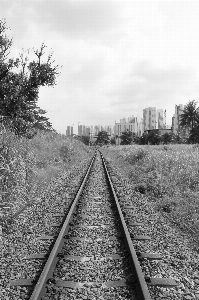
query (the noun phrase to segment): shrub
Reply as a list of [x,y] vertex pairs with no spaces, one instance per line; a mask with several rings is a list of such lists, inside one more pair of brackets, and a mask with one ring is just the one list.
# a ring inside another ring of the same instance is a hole
[[164,203],[161,205],[159,205],[159,209],[160,209],[167,213],[171,213],[175,208],[177,204],[175,202],[171,201],[169,202]]
[[65,163],[67,161],[69,149],[68,149],[67,145],[65,145],[61,146],[61,148],[59,150],[60,157],[62,158]]
[[136,185],[135,186],[135,191],[141,193],[141,194],[145,194],[147,190],[147,185],[145,184],[138,184]]
[[144,149],[141,148],[136,151],[132,153],[130,153],[126,156],[126,160],[131,164],[134,164],[139,161],[144,159],[146,157],[147,153]]
[[[170,145],[165,147],[161,145],[151,146],[152,145],[140,146],[134,145],[127,147],[119,147],[113,150],[110,149],[107,154],[113,163],[113,165],[119,166],[121,171],[124,176],[128,176],[136,191],[146,195],[148,198],[149,203],[152,202],[155,208],[161,211],[168,213],[170,219],[180,226],[179,228],[190,232],[194,238],[198,235],[199,225],[199,204],[198,200],[199,194],[199,144],[190,145],[186,144],[180,144],[176,145]],[[148,154],[144,156],[144,159],[136,159],[136,155],[141,147]]]
[[9,204],[13,204],[15,208],[23,205],[32,199],[34,200],[41,195],[51,181],[62,173],[68,166],[69,157],[72,161],[88,158],[91,152],[89,148],[78,141],[66,139],[66,136],[50,132],[39,132],[31,139],[21,138],[8,131],[4,131],[0,136],[0,200]]

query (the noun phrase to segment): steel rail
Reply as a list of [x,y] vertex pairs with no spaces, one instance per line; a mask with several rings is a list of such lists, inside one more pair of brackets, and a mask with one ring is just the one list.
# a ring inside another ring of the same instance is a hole
[[130,255],[130,263],[133,273],[135,273],[136,277],[136,288],[138,293],[139,299],[140,300],[151,300],[151,297],[146,283],[139,263],[130,235],[124,219],[122,211],[112,182],[103,156],[101,152],[99,150],[103,164],[111,189],[117,208],[118,213],[120,218],[121,226],[124,235],[127,248],[128,251]]
[[46,293],[46,286],[48,279],[52,278],[53,271],[56,265],[58,258],[57,256],[61,249],[64,243],[64,237],[67,233],[69,228],[69,224],[72,218],[76,208],[77,203],[84,187],[95,159],[96,157],[96,151],[88,168],[83,180],[70,208],[70,209],[67,215],[61,230],[57,238],[49,256],[47,261],[34,289],[32,294],[30,298],[30,300],[40,300],[42,296]]

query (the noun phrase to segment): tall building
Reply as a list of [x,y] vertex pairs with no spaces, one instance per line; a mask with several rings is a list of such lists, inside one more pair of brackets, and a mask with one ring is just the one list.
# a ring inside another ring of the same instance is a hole
[[97,136],[100,131],[106,131],[110,136],[113,135],[114,135],[114,125],[87,125],[89,126],[83,125],[78,125],[78,136],[88,136],[92,135],[93,136]]
[[110,134],[110,136],[113,135],[114,135],[114,126],[112,125],[105,125],[103,130],[107,132],[109,136]]
[[85,136],[86,136],[86,126],[84,125],[82,125],[82,135]]
[[90,127],[90,131],[93,135],[94,130],[94,126],[92,124]]
[[86,126],[85,131],[85,135],[88,136],[89,136],[91,131],[90,126]]
[[82,136],[83,135],[82,132],[82,125],[79,125],[78,123],[78,136]]
[[[127,118],[124,118],[120,119],[120,123],[115,123],[115,130],[116,144],[119,145],[121,141],[119,137],[121,136],[122,132],[126,132],[129,131],[137,135],[137,136],[141,136],[143,133],[143,121],[139,116],[135,116],[133,115]],[[121,122],[122,121],[124,122]]]
[[139,116],[137,116],[137,120],[138,126],[137,124],[138,128],[138,136],[141,137],[144,132],[144,127],[143,118],[142,118]]
[[101,125],[95,125],[94,128],[94,134],[96,137],[101,130]]
[[66,135],[69,136],[73,135],[73,127],[71,126],[67,126]]
[[164,118],[164,114],[163,109],[157,109],[157,115],[156,126],[157,124],[156,129],[163,129],[165,126]]
[[149,107],[144,109],[143,110],[143,119],[144,131],[147,130],[156,129],[156,107]]
[[130,118],[126,117],[122,117],[124,118],[120,119],[120,123],[128,123],[129,120],[128,119]]
[[175,113],[172,118],[172,130],[175,135],[178,131],[179,130],[180,116],[183,112],[185,106],[181,104],[177,105],[175,105]]

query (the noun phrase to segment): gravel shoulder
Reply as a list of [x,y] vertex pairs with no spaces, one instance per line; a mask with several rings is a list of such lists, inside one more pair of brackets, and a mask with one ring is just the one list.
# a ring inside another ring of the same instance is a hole
[[[49,227],[50,223],[59,221],[59,218],[53,219],[52,215],[56,213],[66,212],[69,205],[77,189],[88,166],[91,157],[77,162],[66,170],[61,177],[57,178],[49,185],[35,204],[23,211],[6,230],[4,227],[2,234],[0,237],[0,257],[1,255],[0,266],[1,271],[0,278],[0,299],[11,300],[15,300],[28,299],[27,294],[27,288],[19,287],[10,287],[9,282],[11,279],[32,278],[37,278],[42,262],[33,260],[29,261],[23,259],[26,256],[35,253],[45,253],[48,251],[51,241],[45,241],[37,240],[37,237],[41,235],[52,234],[52,228]],[[54,228],[54,235],[56,232],[57,228]]]
[[125,205],[133,205],[135,209],[126,210],[126,217],[130,218],[131,220],[141,222],[143,226],[137,227],[137,234],[145,234],[151,236],[151,241],[133,243],[137,251],[156,253],[160,253],[163,258],[161,261],[143,261],[141,264],[143,272],[146,276],[172,278],[178,282],[178,288],[149,288],[153,299],[199,299],[199,251],[198,244],[190,235],[183,232],[163,214],[155,210],[154,203],[149,201],[147,197],[135,191],[128,177],[127,166],[125,162],[118,161],[111,152],[104,150],[103,154],[107,160],[117,192],[117,194],[121,204],[125,207]]

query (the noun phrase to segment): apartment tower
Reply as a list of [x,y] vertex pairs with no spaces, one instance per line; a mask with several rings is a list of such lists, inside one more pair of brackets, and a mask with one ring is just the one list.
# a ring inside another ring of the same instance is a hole
[[148,107],[143,110],[143,121],[144,131],[149,130],[156,129],[156,107]]

